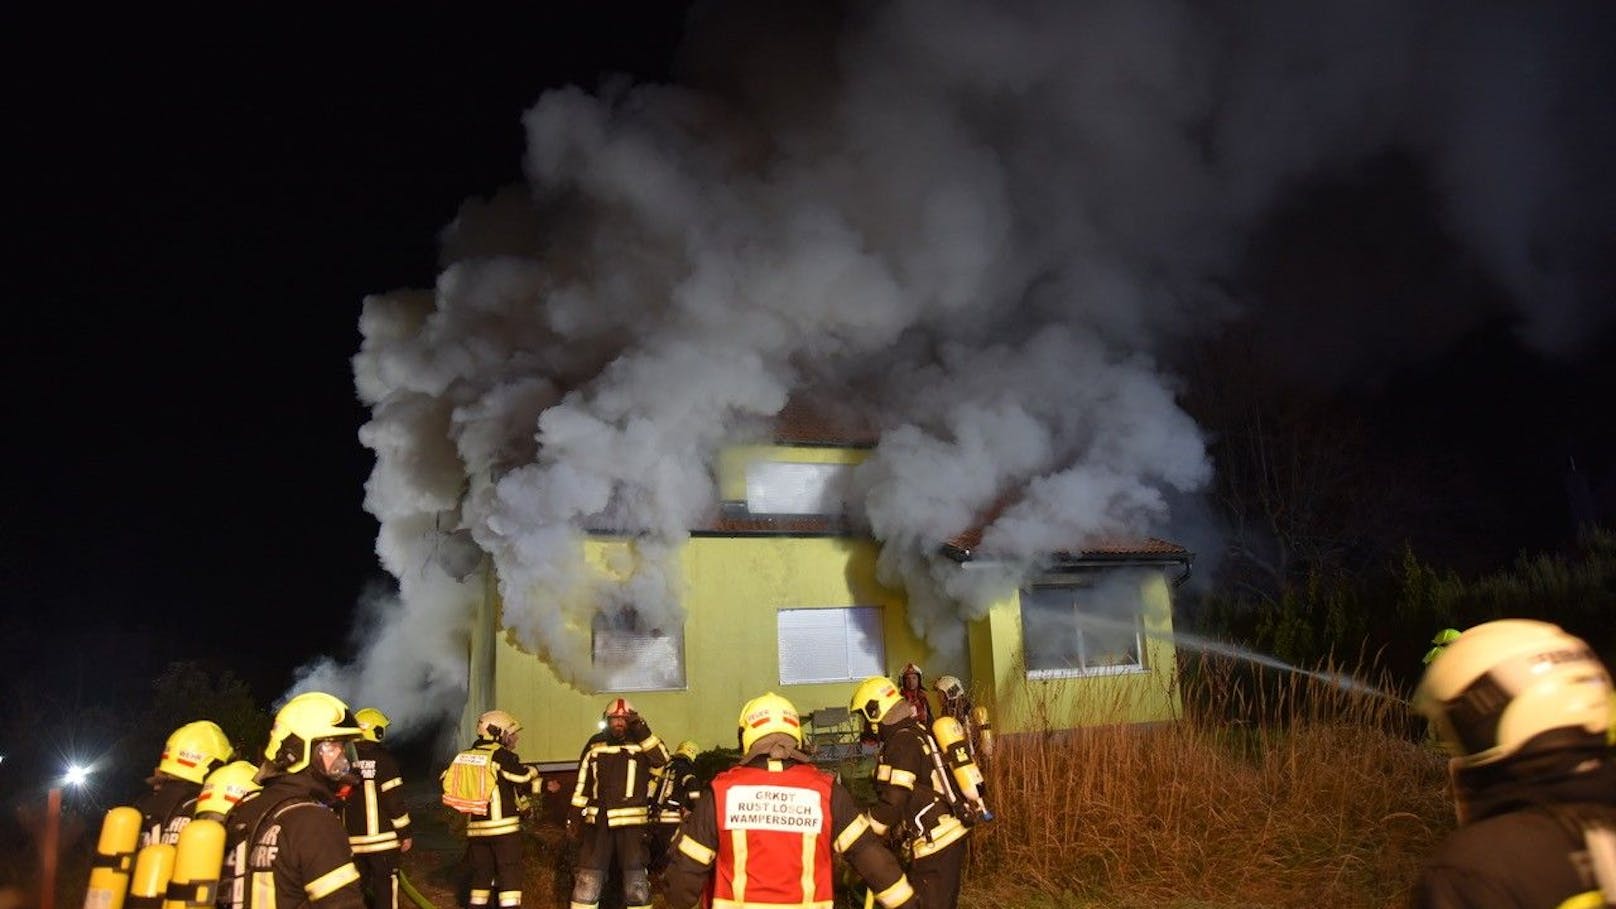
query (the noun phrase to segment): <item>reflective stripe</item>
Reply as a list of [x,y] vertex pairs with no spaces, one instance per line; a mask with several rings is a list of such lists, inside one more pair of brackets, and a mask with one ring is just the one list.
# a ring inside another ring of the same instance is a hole
[[250,905],[257,909],[277,909],[276,889],[273,871],[256,871],[251,873],[251,889],[252,895]]
[[704,867],[711,866],[716,856],[716,850],[704,846],[687,836],[681,834],[678,843],[678,850],[685,855]]
[[882,782],[889,780],[893,769],[889,764],[882,763],[877,765],[875,773],[875,780]]
[[352,846],[369,845],[393,841],[397,840],[397,834],[393,830],[388,832],[371,835],[357,835],[349,837],[349,841]]
[[931,830],[929,836],[921,836],[912,841],[914,857],[920,858],[940,851],[963,837],[969,831],[959,820],[950,815],[944,815],[936,827]]
[[732,894],[737,903],[744,904],[745,891],[747,884],[747,875],[746,870],[748,853],[747,830],[736,829],[730,831],[733,862]]
[[518,890],[511,891],[500,891],[498,895],[498,902],[501,907],[513,907],[521,905],[522,897],[522,891]]
[[843,853],[866,831],[871,829],[871,823],[866,815],[860,813],[843,831],[834,841],[833,846],[837,853]]
[[801,871],[800,880],[801,892],[804,897],[812,896],[816,891],[815,882],[817,867],[817,848],[819,840],[817,835],[811,834],[801,835]]
[[365,830],[372,832],[378,831],[380,827],[379,797],[376,786],[373,780],[366,780],[363,785],[363,793],[365,816]]
[[885,824],[872,817],[869,820],[870,829],[878,836],[885,836],[890,828]]
[[649,751],[661,745],[661,741],[655,733],[638,743],[641,750]]
[[637,793],[636,780],[637,769],[640,763],[634,760],[630,760],[627,765],[627,773],[624,793]]
[[1569,898],[1558,905],[1557,909],[1602,909],[1610,904],[1604,901],[1603,895],[1598,891],[1588,891]]
[[380,791],[389,791],[402,785],[402,780],[403,779],[396,777],[382,784],[380,787]]
[[317,902],[345,885],[356,882],[361,878],[354,864],[350,861],[306,884],[303,889],[311,901]]
[[883,906],[889,908],[900,905],[914,897],[914,890],[905,877],[901,877],[896,883],[884,890],[876,893],[876,900]]
[[472,837],[489,836],[516,831],[520,829],[520,818],[516,817],[471,821],[467,822],[466,835]]
[[891,785],[901,788],[911,790],[913,789],[917,778],[914,773],[892,767],[889,781]]
[[395,828],[401,828],[410,825],[411,821],[410,815],[406,812],[392,819],[392,823]]

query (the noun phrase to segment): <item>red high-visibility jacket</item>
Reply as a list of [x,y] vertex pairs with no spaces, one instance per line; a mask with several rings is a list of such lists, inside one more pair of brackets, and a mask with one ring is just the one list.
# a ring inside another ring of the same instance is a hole
[[[798,764],[776,773],[762,767],[740,766],[717,776],[712,785],[719,845],[712,906],[757,906],[830,907],[833,902],[833,830],[831,804],[832,779],[810,765]],[[730,831],[744,830],[744,850],[738,850]],[[804,839],[813,840],[811,849]]]

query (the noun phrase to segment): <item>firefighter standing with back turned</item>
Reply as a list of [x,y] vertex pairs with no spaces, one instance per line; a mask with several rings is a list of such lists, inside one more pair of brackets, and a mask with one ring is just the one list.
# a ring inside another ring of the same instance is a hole
[[258,775],[263,788],[254,797],[241,801],[226,817],[226,843],[244,844],[245,848],[227,848],[223,879],[241,878],[246,909],[290,909],[308,906],[323,909],[363,909],[363,899],[344,824],[333,809],[341,787],[351,784],[355,742],[362,732],[344,701],[324,692],[308,692],[292,698],[277,712],[265,752],[267,762]]
[[737,721],[742,763],[718,775],[683,823],[673,843],[673,858],[667,876],[667,902],[674,909],[694,907],[710,884],[714,909],[745,907],[830,907],[834,901],[834,853],[843,855],[869,886],[885,909],[918,909],[922,906],[894,856],[885,847],[849,792],[830,775],[818,770],[801,750],[802,735],[798,713],[788,700],[771,692],[747,702]]
[[647,909],[651,902],[646,841],[650,797],[646,783],[652,768],[665,765],[669,759],[667,748],[625,698],[613,698],[602,714],[607,727],[589,739],[581,753],[572,806],[581,811],[580,846],[570,909],[588,909],[597,905],[611,866],[615,861],[622,874],[624,896],[628,909]]
[[910,703],[889,679],[873,676],[857,686],[849,710],[875,729],[879,742],[874,783],[878,801],[870,812],[872,828],[879,835],[898,834],[912,856],[908,877],[925,909],[953,909],[957,904],[968,829],[953,804],[954,796],[942,756],[928,732],[916,718]]
[[1449,769],[1460,827],[1431,854],[1413,891],[1411,904],[1419,909],[1458,909],[1462,907],[1595,907],[1616,905],[1616,759],[1609,741],[1612,682],[1608,671],[1584,641],[1546,622],[1510,619],[1483,623],[1460,634],[1435,655],[1414,695],[1414,707],[1430,721],[1438,739],[1453,755]]
[[391,720],[378,708],[366,707],[355,713],[364,737],[355,743],[357,758],[355,768],[359,782],[344,802],[343,815],[356,865],[360,871],[367,908],[372,909],[397,909],[397,876],[401,855],[411,848],[410,818],[403,800],[403,783],[397,762],[381,741]]
[[487,908],[498,886],[497,897],[500,909],[512,909],[522,904],[523,844],[520,816],[540,782],[537,769],[523,764],[515,751],[522,725],[508,712],[497,709],[483,713],[476,723],[477,739],[443,774],[446,793],[452,790],[449,780],[464,764],[463,758],[481,758],[483,767],[491,771],[493,784],[487,791],[487,804],[467,810],[467,853],[471,871],[468,905],[471,909]]
[[201,720],[184,724],[173,731],[166,741],[157,766],[147,782],[151,789],[137,799],[133,806],[143,814],[140,847],[158,844],[175,845],[184,826],[191,820],[196,800],[208,774],[232,760],[234,749],[222,729],[211,721]]

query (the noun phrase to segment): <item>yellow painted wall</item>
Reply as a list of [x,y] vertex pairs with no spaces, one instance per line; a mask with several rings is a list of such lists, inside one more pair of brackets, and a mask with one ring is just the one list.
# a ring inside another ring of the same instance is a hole
[[1171,594],[1163,572],[1141,572],[1146,638],[1146,670],[1116,674],[1054,679],[1027,679],[1024,666],[1019,595],[1014,592],[991,607],[987,617],[971,624],[970,639],[973,692],[985,692],[991,688],[996,732],[1034,731],[1096,725],[1173,720],[1180,716],[1182,706],[1176,682],[1176,656],[1172,638]]
[[[779,684],[776,613],[779,608],[881,606],[888,671],[912,660],[924,665],[930,650],[911,634],[904,619],[902,593],[880,586],[875,579],[876,546],[872,541],[842,537],[700,537],[690,540],[680,555],[685,591],[685,691],[625,692],[660,737],[672,744],[689,737],[705,748],[735,745],[735,720],[744,701],[769,689],[790,698],[803,713],[823,707],[845,707],[857,682],[783,686]],[[492,704],[468,706],[468,712],[497,706],[513,713],[524,725],[518,752],[527,761],[573,761],[596,726],[610,693],[582,691],[562,681],[549,666],[500,635],[493,642]],[[614,561],[611,550],[631,545],[621,540],[593,538],[585,542],[586,556],[596,567]]]

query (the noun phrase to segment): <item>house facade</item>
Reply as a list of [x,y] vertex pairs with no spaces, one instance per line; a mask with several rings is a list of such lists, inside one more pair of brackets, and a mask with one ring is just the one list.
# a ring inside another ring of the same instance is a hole
[[[924,667],[928,681],[946,673],[959,677],[991,712],[998,732],[1072,727],[1096,723],[1165,721],[1178,716],[1170,586],[1189,572],[1190,553],[1160,540],[1110,545],[1054,557],[1047,572],[996,600],[979,620],[963,623],[955,646],[934,649],[910,630],[904,591],[885,586],[875,577],[879,543],[850,530],[840,511],[851,468],[869,454],[868,444],[808,444],[785,435],[775,444],[726,451],[718,468],[723,504],[706,526],[695,528],[679,552],[684,618],[680,628],[615,627],[601,618],[584,634],[601,688],[586,691],[566,681],[542,656],[525,651],[500,629],[498,595],[491,580],[474,624],[469,655],[471,682],[461,732],[468,735],[477,714],[496,706],[514,713],[524,724],[520,750],[525,760],[560,766],[575,761],[585,740],[598,729],[602,707],[612,696],[627,696],[669,744],[691,738],[704,749],[736,744],[735,716],[744,700],[770,689],[788,698],[804,713],[846,707],[855,685],[870,675],[893,675],[908,661]],[[584,540],[584,559],[605,577],[635,562],[634,538],[600,532]],[[969,532],[941,546],[963,572],[985,563]]]

